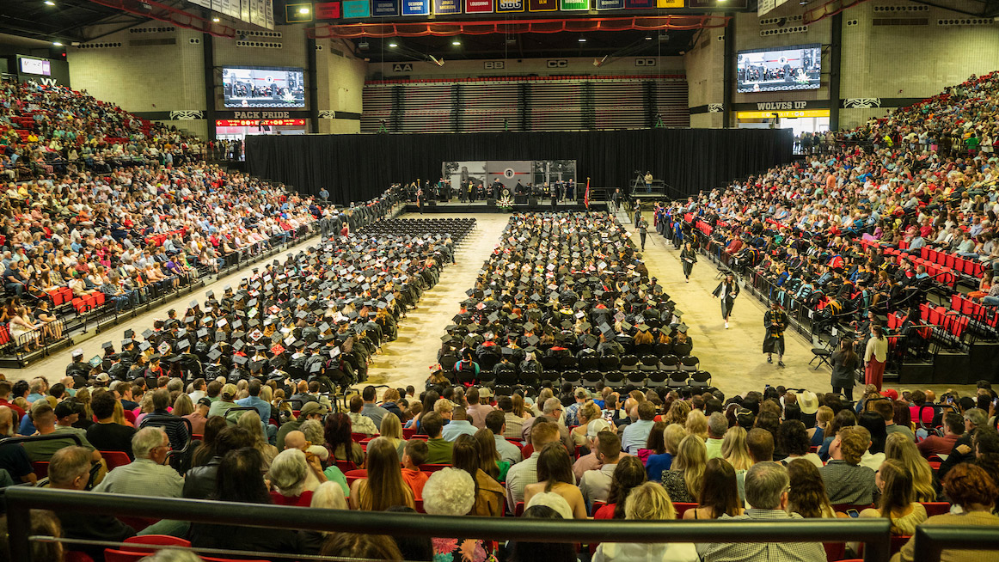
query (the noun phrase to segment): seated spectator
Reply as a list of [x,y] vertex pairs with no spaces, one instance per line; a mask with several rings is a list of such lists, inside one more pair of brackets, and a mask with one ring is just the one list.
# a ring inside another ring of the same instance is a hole
[[679,502],[694,502],[699,497],[706,463],[705,452],[705,444],[698,436],[690,434],[683,439],[678,447],[678,452],[671,465],[670,469],[662,472],[661,479],[663,486],[669,494]]
[[[238,419],[237,426],[244,428],[254,436],[254,448],[261,452],[264,459],[265,464],[263,468],[266,472],[272,462],[279,453],[276,447],[269,444],[267,440],[263,423],[261,422],[257,413],[249,411],[237,411],[242,413]],[[318,427],[318,423],[314,421],[306,421],[311,422]]]
[[349,416],[344,413],[333,413],[326,417],[324,428],[325,445],[334,461],[339,460],[352,462],[355,466],[360,468],[364,465],[365,455],[360,445],[352,440],[352,428]]
[[875,470],[859,465],[868,443],[852,425],[841,429],[830,448],[831,458],[827,465],[819,470],[825,484],[831,504],[868,505],[872,503],[877,490],[875,484]]
[[468,414],[465,408],[455,408],[452,412],[452,419],[446,424],[442,430],[442,439],[454,443],[460,435],[465,435],[473,436],[478,429],[470,423],[468,419]]
[[576,519],[587,519],[586,505],[580,489],[576,486],[574,477],[572,473],[572,463],[566,450],[559,443],[549,443],[542,450],[538,458],[536,469],[538,482],[533,484],[528,484],[524,489],[525,502],[529,502],[532,496],[536,494],[553,492],[563,497],[570,506]]
[[927,520],[928,516],[924,507],[921,503],[914,501],[915,496],[912,479],[903,463],[897,460],[886,460],[876,474],[876,485],[881,493],[878,508],[870,508],[862,510],[858,516],[865,518],[885,518],[891,521],[891,533],[895,535],[914,535],[917,526]]
[[777,436],[778,449],[788,455],[781,463],[787,465],[794,459],[800,458],[808,461],[817,467],[822,467],[823,463],[817,454],[810,452],[810,445],[806,428],[802,422],[797,420],[786,420],[779,428]]
[[[718,520],[757,520],[776,521],[801,518],[798,514],[784,512],[788,502],[789,477],[786,469],[778,463],[763,461],[756,464],[748,470],[745,481],[746,501],[749,506],[745,514],[737,516],[721,515]],[[755,543],[745,542],[743,543],[714,543],[698,544],[698,549],[703,561],[826,561],[826,553],[821,542],[767,542]]]
[[[564,408],[558,398],[552,397],[543,401],[540,415],[526,422],[522,426],[522,441],[527,442],[531,442],[532,430],[534,424],[545,421],[555,423],[559,431],[561,443],[568,449],[574,448],[568,429],[564,423]],[[539,401],[542,400],[540,395]]]
[[452,466],[465,471],[476,481],[476,500],[470,516],[502,517],[504,506],[504,490],[502,486],[481,468],[481,456],[479,444],[475,437],[462,434],[454,441]]
[[[495,444],[495,451],[499,454],[500,460],[506,462],[511,466],[519,462],[523,459],[522,454],[520,449],[505,438],[506,434],[506,416],[502,410],[493,410],[486,415],[484,421],[484,427],[492,433]],[[504,477],[507,471],[503,471]]]
[[452,457],[453,443],[443,439],[441,435],[444,423],[443,417],[438,412],[432,412],[423,417],[421,421],[421,426],[422,430],[429,438],[426,443],[428,448],[427,458],[425,463],[438,464],[447,464],[451,463]]
[[[76,435],[80,440],[82,446],[91,452],[91,458],[94,463],[99,463],[103,460],[100,453],[87,439],[84,431],[70,425],[77,420],[78,413],[74,407],[66,402],[57,405],[58,412],[50,407],[46,402],[42,401],[31,409],[32,417],[38,434],[43,436],[52,434],[61,435]],[[23,444],[24,449],[31,461],[49,461],[57,451],[68,445],[75,445],[74,441],[67,436],[67,440],[60,440],[30,441]]]
[[706,457],[708,460],[722,456],[721,451],[725,435],[728,429],[728,422],[722,412],[713,412],[708,418],[707,426],[706,453]]
[[403,556],[392,537],[385,535],[373,535],[346,533],[337,533],[331,535],[322,548],[319,555],[331,558],[353,558],[372,561],[403,561]]
[[512,465],[509,461],[501,459],[496,447],[496,438],[499,437],[487,428],[484,428],[477,431],[473,438],[478,442],[479,446],[480,460],[480,469],[498,483],[506,481],[506,475]]
[[902,433],[892,433],[887,437],[886,448],[886,460],[895,460],[900,461],[913,482],[914,498],[915,502],[934,502],[938,496],[935,489],[932,469],[927,460],[920,455],[914,442]]
[[132,440],[137,431],[131,427],[114,422],[115,408],[117,401],[113,393],[101,391],[94,394],[90,405],[98,422],[90,426],[86,431],[87,440],[100,451],[113,451],[124,452],[133,460]]
[[[63,536],[67,540],[76,539],[120,542],[135,535],[135,530],[110,515],[65,511],[54,511],[61,524]],[[92,453],[85,448],[76,446],[67,446],[55,452],[51,457],[48,476],[50,488],[82,491],[86,489],[91,476]],[[103,560],[104,547],[81,544],[74,544],[70,541],[63,541],[65,550],[82,551],[95,560]]]
[[[328,481],[321,484],[313,493],[309,506],[315,508],[338,510],[348,510],[348,505],[342,489],[335,483]],[[319,555],[322,546],[333,533],[310,530],[302,530],[297,533],[300,552],[304,555]]]
[[[29,512],[30,522],[29,532],[31,536],[49,536],[56,538],[64,537],[60,523],[52,511],[33,509]],[[63,543],[59,541],[50,542],[42,541],[30,541],[31,561],[66,561]],[[7,561],[13,561],[9,547],[8,517],[3,515],[0,519],[0,537],[5,538],[4,541],[0,541],[0,557]]]
[[310,506],[314,490],[323,482],[328,481],[323,473],[319,458],[314,455],[307,454],[298,449],[286,449],[277,455],[270,464],[268,475],[273,489],[271,497],[274,504],[296,506]]
[[927,459],[932,455],[947,455],[951,453],[954,448],[956,443],[965,431],[965,420],[962,415],[954,412],[949,412],[944,418],[943,424],[944,436],[929,435],[917,444],[918,451]]
[[648,401],[640,404],[636,407],[636,412],[638,416],[638,420],[628,425],[622,433],[622,438],[623,450],[631,454],[636,454],[639,448],[644,447],[654,423],[653,420],[656,414],[656,409],[654,404]]
[[506,483],[506,495],[508,508],[512,510],[517,503],[524,500],[525,490],[527,486],[538,482],[537,466],[540,453],[545,446],[551,443],[559,441],[559,427],[555,422],[541,421],[533,424],[531,428],[531,442],[534,450],[530,457],[515,465],[508,471]]
[[[511,541],[506,545],[507,557],[502,560],[513,562],[529,562],[540,561],[563,562],[574,562],[578,560],[573,544],[558,542],[541,542]],[[560,520],[565,518],[559,511],[544,505],[535,505],[526,508],[521,518],[532,519],[547,519]],[[538,494],[536,500],[542,497]]]
[[206,422],[208,418],[208,414],[212,403],[210,399],[206,397],[202,397],[198,399],[194,412],[183,417],[190,421],[192,426],[192,434],[200,435],[204,435]]
[[[885,459],[884,446],[886,437],[883,423],[881,417],[874,413],[867,412],[862,414],[859,424],[853,427],[854,429],[868,446],[864,453],[860,462],[860,465],[871,469],[876,472]],[[878,443],[877,444],[869,429],[879,432]]]
[[[291,420],[281,425],[276,436],[276,447],[280,450],[285,449],[284,442],[285,437],[288,433],[299,429],[303,422],[309,419],[313,419],[322,421],[329,411],[327,407],[313,400],[309,402],[304,403],[300,411],[298,418]],[[210,398],[211,397],[212,385],[208,386]]]
[[469,405],[467,409],[468,419],[477,429],[481,429],[485,427],[485,422],[487,415],[495,409],[488,403],[490,397],[484,396],[484,392],[492,394],[489,388],[484,387],[482,392],[477,388],[474,387],[469,389],[466,397]]
[[604,419],[599,418],[588,423],[587,430],[588,445],[589,453],[585,455],[581,455],[574,463],[573,468],[574,474],[578,481],[586,471],[596,469],[600,467],[600,462],[597,455],[598,449],[598,436],[601,431],[609,430],[613,427],[610,422]]
[[[592,561],[701,561],[694,543],[626,543],[602,542],[597,548]],[[626,520],[652,521],[675,520],[677,516],[670,498],[659,483],[648,482],[635,487],[629,494],[626,511]]]
[[655,421],[650,431],[646,442],[645,447],[639,449],[636,454],[648,467],[647,461],[649,457],[656,455],[662,455],[666,453],[664,447],[664,431],[667,425],[662,421]]
[[892,401],[886,400],[878,400],[873,403],[873,410],[882,417],[885,423],[887,436],[893,433],[903,433],[911,442],[916,440],[914,434],[910,428],[896,423],[894,419],[895,413]]
[[[961,507],[961,511],[928,517],[923,523],[927,525],[956,526],[964,528],[975,526],[983,526],[995,531],[1000,524],[997,515],[993,513],[998,497],[997,487],[982,468],[969,464],[960,464],[949,472],[942,484],[944,492],[954,506]],[[941,553],[941,561],[990,561],[998,559],[998,550],[981,550],[947,549]],[[892,561],[914,561],[916,556],[914,552],[915,538],[911,538],[902,548],[900,552],[892,557]]]
[[671,468],[674,458],[677,452],[681,441],[687,436],[687,432],[682,425],[674,423],[669,425],[663,430],[662,435],[664,453],[660,454],[655,454],[648,456],[645,462],[647,472],[647,476],[650,481],[660,482],[663,472]]
[[[218,466],[215,490],[210,496],[211,500],[252,504],[273,504],[261,471],[263,460],[260,453],[251,447],[244,447],[226,453]],[[275,528],[261,534],[259,528],[222,524],[200,523],[191,527],[190,538],[192,547],[200,547],[230,550],[260,551],[286,553],[299,553],[298,535],[294,530]],[[231,428],[227,430],[243,430],[238,428]]]
[[621,455],[621,442],[617,435],[609,430],[604,430],[597,437],[597,456],[601,465],[598,469],[586,471],[581,479],[579,487],[588,507],[595,501],[607,502],[608,497],[614,473]]
[[402,467],[401,471],[402,477],[412,491],[415,499],[422,499],[422,490],[428,478],[428,474],[421,471],[419,466],[425,463],[428,451],[427,444],[422,440],[414,438],[406,442],[403,455],[401,459]]
[[[211,417],[209,421],[209,427],[212,428],[212,422],[218,420],[224,428],[218,432],[217,438],[213,442],[209,457],[205,464],[194,467],[187,472],[184,480],[183,497],[190,499],[208,499],[217,488],[218,471],[224,457],[230,452],[246,448],[253,448],[254,438],[252,434],[243,428],[237,427],[225,427],[225,419],[221,417]],[[259,466],[258,471],[262,470]]]
[[204,432],[200,441],[195,448],[192,457],[191,466],[196,467],[206,464],[213,457],[216,440],[220,432],[229,426],[224,418],[220,417],[213,417],[206,420]]
[[686,520],[705,520],[716,519],[725,514],[731,516],[737,516],[744,513],[738,491],[736,473],[731,464],[718,456],[707,461],[703,478],[703,484],[698,497],[698,507],[686,511],[682,518]]
[[130,464],[117,467],[108,473],[94,491],[152,497],[181,498],[185,480],[171,466],[165,465],[170,449],[169,440],[164,430],[158,427],[146,427],[134,433],[131,448],[135,455],[135,460]]
[[392,506],[403,505],[415,508],[414,492],[403,479],[395,447],[389,441],[377,437],[368,444],[367,478],[358,479],[352,483],[349,501],[352,508],[373,511],[382,511]]
[[358,395],[354,395],[350,402],[350,411],[349,415],[351,422],[353,432],[365,434],[370,437],[379,434],[379,430],[375,425],[371,418],[361,414],[361,412],[365,404],[362,398]]
[[636,487],[646,482],[646,471],[637,457],[633,456],[621,457],[613,475],[606,505],[595,512],[594,519],[625,519],[625,511],[629,494]]
[[[428,515],[465,516],[471,511],[475,502],[475,483],[468,473],[460,469],[445,468],[433,473],[424,487],[424,508]],[[432,539],[434,550],[434,561],[465,561],[480,562],[495,557],[495,543],[481,540],[460,538],[436,538]]]
[[833,518],[837,516],[834,512],[826,492],[824,481],[817,467],[804,458],[797,458],[786,464],[789,477],[789,487],[786,511],[790,513],[795,513],[804,518]]

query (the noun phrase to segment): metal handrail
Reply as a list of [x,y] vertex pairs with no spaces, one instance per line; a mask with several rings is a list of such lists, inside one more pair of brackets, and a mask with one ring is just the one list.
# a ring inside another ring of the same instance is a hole
[[985,550],[996,550],[998,543],[998,529],[993,527],[926,525],[919,525],[914,535],[914,548],[913,553],[916,561],[940,561],[943,549],[950,548],[968,550],[980,549]]
[[337,510],[199,500],[173,499],[25,487],[12,487],[4,490],[8,516],[10,554],[13,560],[31,560],[29,510],[35,508],[50,510],[147,518],[152,517],[196,522],[299,530],[303,529],[384,535],[389,529],[394,536],[467,537],[483,539],[573,543],[620,542],[650,543],[655,542],[826,542],[860,541],[866,544],[865,561],[884,561],[889,559],[890,520],[884,519],[800,519],[775,521],[757,520],[671,521],[578,521],[533,520],[529,527],[519,518],[492,518]]

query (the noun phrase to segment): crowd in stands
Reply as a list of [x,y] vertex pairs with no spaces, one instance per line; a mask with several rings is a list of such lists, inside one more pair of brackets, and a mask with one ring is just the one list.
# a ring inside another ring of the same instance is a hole
[[[526,518],[673,520],[843,518],[890,518],[899,559],[914,560],[911,536],[920,523],[996,526],[998,444],[995,393],[984,381],[972,396],[949,392],[938,401],[931,391],[868,388],[862,400],[852,404],[838,395],[773,387],[727,398],[718,390],[573,389],[568,392],[543,384],[538,396],[493,395],[487,387],[433,386],[419,395],[414,389],[386,389],[380,398],[372,385],[351,399],[350,414],[338,412],[320,395],[303,391],[305,403],[281,423],[276,436],[269,437],[259,411],[278,412],[286,403],[274,397],[295,391],[282,379],[240,381],[236,386],[219,377],[206,386],[164,376],[152,388],[94,379],[76,388],[72,376],[50,386],[42,377],[25,386],[0,380],[0,430],[15,436],[20,409],[41,435],[67,434],[66,440],[0,446],[0,478],[9,484],[47,479],[49,487],[135,495],[354,510]],[[190,546],[296,554],[334,554],[340,541],[376,541],[412,560],[537,560],[519,544],[468,538],[385,538],[277,530],[262,535],[237,526],[198,524],[172,520],[121,520],[59,511],[48,525],[60,529],[66,549],[100,557],[104,548],[74,544],[72,538],[121,541],[134,535],[165,534],[190,541]],[[606,542],[592,547],[593,560],[762,561],[816,561],[829,556],[822,543],[705,543],[627,544]],[[197,441],[184,453],[171,452],[171,426],[142,426],[146,403],[153,405],[148,414],[191,421]],[[577,561],[577,551],[549,546],[557,560]],[[957,550],[945,556],[977,558],[996,554]],[[861,546],[849,544],[833,549],[844,557]],[[228,405],[247,405],[255,408],[229,413]],[[115,461],[108,452],[125,452],[129,459]],[[419,430],[403,430],[419,417]]]
[[[668,238],[698,237],[704,247],[786,309],[805,307],[815,312],[817,322],[851,324],[864,341],[873,321],[884,329],[897,311],[904,316],[903,333],[910,348],[918,348],[928,333],[912,329],[929,321],[928,292],[949,300],[963,282],[973,289],[968,298],[986,305],[973,316],[961,305],[939,323],[960,340],[966,328],[996,332],[997,270],[998,159],[996,154],[998,77],[997,71],[968,81],[926,101],[890,113],[842,136],[866,143],[828,143],[802,160],[671,206],[658,206],[655,213],[657,229]],[[963,143],[940,144],[942,137],[963,138]]]
[[200,141],[174,129],[139,119],[116,107],[65,87],[5,82],[0,87],[0,176],[7,177],[0,200],[0,244],[5,298],[0,311],[0,341],[24,352],[64,337],[64,318],[103,305],[121,310],[136,306],[240,260],[250,258],[313,229],[326,234],[341,234],[342,228],[354,229],[388,212],[387,196],[342,211],[259,180],[203,161]]

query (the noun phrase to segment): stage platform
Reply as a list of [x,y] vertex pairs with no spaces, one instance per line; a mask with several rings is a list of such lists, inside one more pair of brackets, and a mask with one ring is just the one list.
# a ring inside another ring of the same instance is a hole
[[[471,203],[466,203],[454,201],[444,202],[437,201],[428,203],[423,206],[423,214],[446,213],[497,213],[520,212],[540,212],[553,211],[564,212],[585,211],[586,209],[582,201],[570,201],[558,202],[554,209],[551,204],[549,199],[539,199],[536,204],[528,203],[519,204],[515,203],[510,211],[495,205],[491,205],[484,201],[478,201]],[[603,201],[590,201],[590,211],[607,211],[609,203]],[[408,202],[403,209],[408,213],[420,213],[419,208],[415,202]]]

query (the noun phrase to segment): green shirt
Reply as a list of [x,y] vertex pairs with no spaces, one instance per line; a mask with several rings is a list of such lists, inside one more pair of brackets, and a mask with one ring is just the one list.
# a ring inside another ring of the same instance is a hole
[[432,464],[452,464],[452,459],[453,443],[440,438],[432,438],[427,440],[428,454],[425,463]]
[[[68,446],[74,446],[77,444],[68,436],[63,440],[56,440],[30,441],[22,444],[31,462],[48,462],[57,451]],[[62,434],[70,435],[73,434],[79,437],[82,446],[92,451],[96,450],[91,443],[87,440],[85,431],[81,429],[71,427],[57,426],[53,434],[57,435]]]

